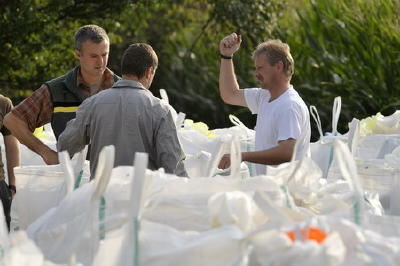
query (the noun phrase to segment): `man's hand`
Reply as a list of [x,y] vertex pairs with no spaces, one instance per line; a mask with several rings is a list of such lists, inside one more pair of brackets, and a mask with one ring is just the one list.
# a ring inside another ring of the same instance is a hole
[[236,34],[237,33],[233,33],[227,36],[222,39],[219,46],[220,52],[222,55],[227,56],[232,56],[240,47],[241,41],[241,36]]
[[12,186],[15,188],[11,188],[9,185],[10,196],[11,194],[12,199],[13,199],[16,193],[15,186],[15,185]]
[[224,169],[229,168],[231,163],[230,160],[230,154],[224,154],[219,163],[218,168],[220,169]]
[[54,151],[50,149],[46,149],[46,151],[42,154],[41,155],[43,159],[47,165],[54,165],[59,164],[58,156],[57,152]]

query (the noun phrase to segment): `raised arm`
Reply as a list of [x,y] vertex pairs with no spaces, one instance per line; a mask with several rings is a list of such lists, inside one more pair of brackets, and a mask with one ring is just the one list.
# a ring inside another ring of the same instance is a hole
[[236,77],[234,69],[233,60],[227,58],[232,58],[233,54],[240,48],[241,40],[241,36],[236,34],[237,33],[232,33],[221,40],[220,43],[219,48],[221,56],[221,60],[219,80],[219,87],[220,95],[223,101],[228,104],[242,106],[246,107],[247,105],[245,99],[243,90],[240,90]]

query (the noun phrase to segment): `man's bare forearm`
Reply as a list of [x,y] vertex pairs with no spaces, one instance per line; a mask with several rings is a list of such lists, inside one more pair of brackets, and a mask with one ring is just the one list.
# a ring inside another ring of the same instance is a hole
[[285,140],[286,143],[282,143],[275,147],[266,150],[251,152],[242,152],[242,160],[254,163],[269,165],[275,165],[287,162],[291,160],[294,150],[295,140]]
[[5,148],[7,164],[8,180],[8,184],[11,185],[15,185],[15,181],[14,168],[20,165],[20,156],[19,143],[17,139],[13,136],[9,135],[4,137]]
[[[33,134],[29,128],[26,122],[18,117],[14,113],[10,113],[5,116],[4,120],[4,124],[21,143],[25,145],[30,149],[41,156],[47,164],[54,164],[58,163],[54,157],[55,152],[46,145],[36,137]],[[52,159],[50,160],[50,156]]]

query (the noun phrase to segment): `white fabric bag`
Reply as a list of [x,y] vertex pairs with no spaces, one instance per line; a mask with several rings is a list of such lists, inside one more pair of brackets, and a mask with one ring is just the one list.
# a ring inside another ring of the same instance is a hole
[[[234,115],[230,114],[229,117],[230,120],[234,126],[229,128],[217,129],[212,130],[212,134],[213,133],[221,137],[227,135],[233,136],[237,136],[240,142],[241,151],[246,152],[255,151],[255,130],[250,129],[246,126]],[[243,162],[248,166],[250,176],[256,176],[256,164],[248,162]],[[229,153],[229,150],[224,151]]]
[[383,159],[386,154],[390,154],[396,147],[400,146],[400,134],[393,135],[375,134],[377,135],[359,136],[359,143],[355,154],[357,158],[366,159],[364,160],[373,159]]
[[333,141],[336,139],[340,139],[344,140],[344,137],[338,135],[337,126],[341,110],[341,97],[339,96],[335,98],[332,111],[332,134],[328,136],[323,135],[321,122],[316,108],[315,106],[310,106],[310,113],[316,122],[320,136],[320,139],[314,143],[310,143],[311,157],[317,164],[323,172],[323,177],[327,179],[329,168],[331,167],[333,159]]
[[83,184],[89,180],[90,174],[89,163],[85,161],[87,149],[86,148],[80,153],[76,154],[72,160],[72,170],[68,170],[67,165],[71,163],[68,156],[59,153],[59,157],[61,164],[57,165],[19,166],[14,168],[16,180],[16,187],[18,192],[15,196],[12,202],[11,213],[11,226],[12,230],[25,229],[34,221],[52,207],[57,206],[60,201],[64,198],[67,192],[67,186],[74,188],[75,178]]
[[20,266],[24,265],[35,266],[56,266],[59,264],[54,264],[51,262],[45,260],[43,255],[40,250],[31,239],[29,239],[25,231],[20,231],[10,234],[10,246],[2,259],[0,256],[0,266]]
[[99,240],[103,233],[99,221],[104,215],[101,208],[104,200],[101,198],[106,188],[110,178],[114,160],[114,146],[106,146],[102,150],[99,156],[99,161],[94,180],[69,193],[60,203],[57,207],[51,209],[29,226],[27,232],[30,238],[34,240],[43,253],[46,259],[56,263],[67,263],[71,257],[76,255],[76,260],[84,265],[90,265],[97,250]]
[[[149,186],[145,184],[148,177],[145,170],[146,166],[139,161],[136,154],[135,159],[134,177],[131,183],[129,200],[127,206],[133,206],[129,209],[125,209],[125,213],[131,218],[120,227],[106,232],[105,239],[101,241],[99,249],[93,262],[93,266],[106,266],[111,265],[115,266],[136,265],[156,266],[160,265],[172,265],[177,266],[182,265],[216,265],[214,266],[242,265],[243,251],[241,239],[243,235],[241,231],[235,226],[227,226],[212,230],[201,234],[197,233],[185,233],[164,225],[149,222],[145,220],[141,221],[141,214],[143,210],[144,199],[149,193]],[[203,179],[193,179],[196,180],[205,180]]]

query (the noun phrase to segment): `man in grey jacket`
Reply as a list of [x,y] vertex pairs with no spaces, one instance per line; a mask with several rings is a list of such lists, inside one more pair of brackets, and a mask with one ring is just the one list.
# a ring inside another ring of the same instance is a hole
[[159,99],[153,96],[149,90],[158,65],[158,57],[150,45],[142,43],[131,44],[123,55],[121,64],[122,74],[122,80],[118,81],[109,89],[101,92],[89,98],[83,102],[77,111],[76,118],[68,122],[66,129],[60,136],[57,145],[59,151],[67,150],[72,155],[83,149],[86,144],[91,144],[90,152],[91,176],[94,177],[100,151],[104,146],[114,145],[116,150],[114,166],[125,165],[133,165],[135,152],[145,152],[149,154],[149,163],[148,168],[154,170],[164,168],[167,173],[171,173],[181,176],[188,176],[183,165],[184,153],[179,142],[175,125],[168,106]]

